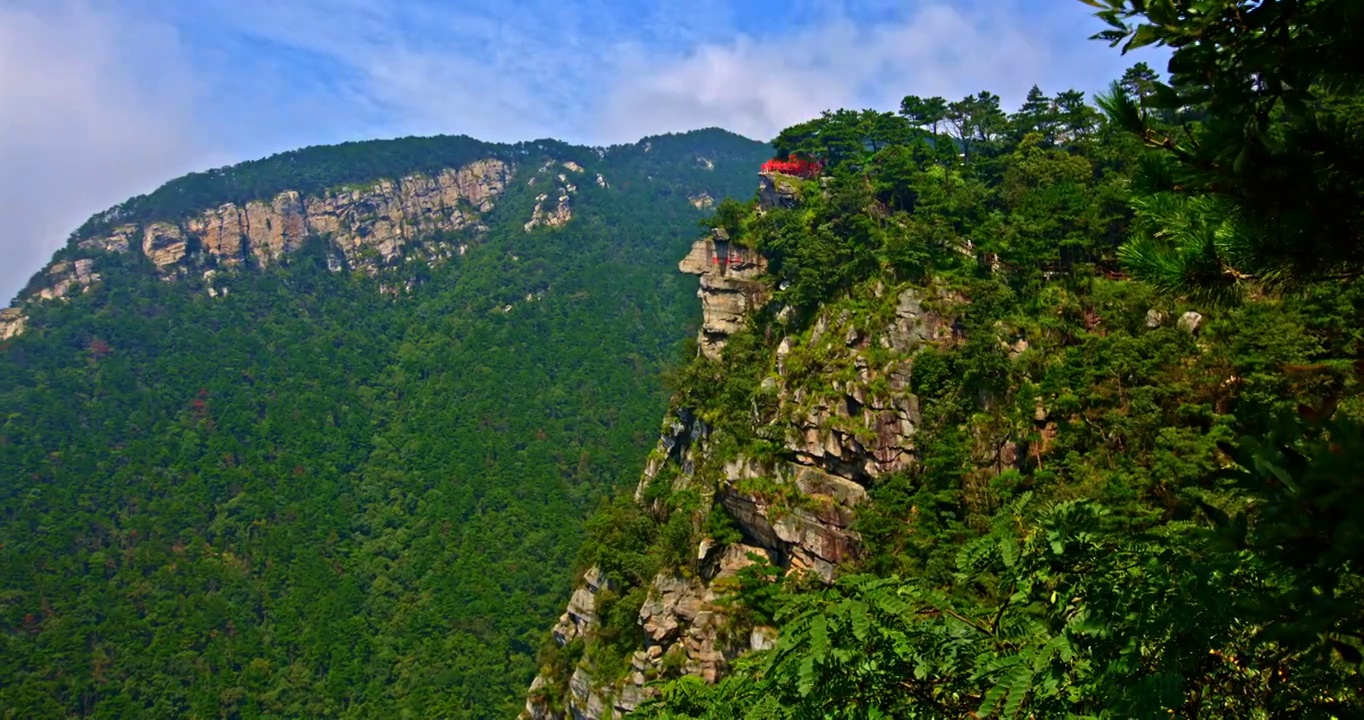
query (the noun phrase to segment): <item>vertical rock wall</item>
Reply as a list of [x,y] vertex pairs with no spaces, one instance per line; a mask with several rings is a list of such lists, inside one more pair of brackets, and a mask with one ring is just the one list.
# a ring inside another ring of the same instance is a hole
[[[572,717],[576,720],[623,717],[653,692],[651,682],[681,671],[713,683],[739,654],[771,647],[777,633],[773,628],[738,626],[728,612],[733,580],[752,561],[772,563],[778,573],[810,575],[831,582],[842,565],[858,557],[861,542],[852,525],[858,508],[868,500],[867,485],[876,478],[906,470],[919,460],[914,436],[921,422],[918,398],[909,390],[912,358],[921,346],[955,342],[953,319],[937,309],[960,301],[907,286],[894,295],[878,285],[874,292],[885,310],[873,321],[843,311],[818,313],[811,326],[778,341],[760,393],[771,401],[767,409],[752,411],[756,432],[782,446],[757,458],[729,448],[722,457],[711,441],[711,428],[688,408],[678,408],[670,418],[635,492],[636,501],[655,511],[649,500],[683,488],[697,491],[707,504],[721,506],[739,531],[741,539],[728,545],[703,536],[690,569],[665,571],[652,580],[637,618],[644,640],[622,677],[605,677],[587,659],[576,664],[565,678],[537,677],[523,717],[547,720]],[[717,232],[694,243],[678,270],[699,276],[703,318],[699,341],[704,356],[720,360],[728,337],[744,328],[750,314],[769,301],[764,259]],[[607,582],[598,568],[590,569],[553,632],[559,644],[592,637],[598,628],[596,597]],[[787,367],[798,354],[807,365],[817,358],[822,367],[796,378]]]
[[[76,254],[140,252],[162,272],[168,274],[183,268],[210,263],[227,269],[250,261],[263,267],[298,249],[309,236],[326,234],[352,267],[370,267],[395,262],[415,239],[433,233],[475,227],[511,182],[515,169],[503,160],[489,158],[431,175],[411,175],[395,180],[380,180],[364,187],[338,189],[307,197],[290,189],[268,200],[221,204],[181,222],[159,221],[118,226],[107,234],[83,239],[75,245]],[[101,277],[92,270],[96,259],[90,256],[54,263],[44,270],[40,285],[21,301],[58,299],[96,283]],[[0,339],[22,333],[26,322],[20,305],[0,316]],[[560,226],[568,220],[566,204],[544,224]]]
[[731,242],[723,230],[717,229],[708,237],[696,241],[685,258],[679,264],[679,272],[701,276],[698,294],[702,308],[702,322],[698,337],[698,343],[702,354],[713,359],[718,358],[729,336],[741,330],[749,313],[766,304],[768,295],[767,285],[759,280],[766,272],[766,261],[756,251]]

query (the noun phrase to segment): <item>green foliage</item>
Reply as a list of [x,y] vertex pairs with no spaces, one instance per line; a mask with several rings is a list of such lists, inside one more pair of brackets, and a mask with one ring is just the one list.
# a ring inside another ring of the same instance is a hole
[[[1109,0],[1093,3],[1112,28],[1096,36],[1129,49],[1155,43],[1172,47],[1168,85],[1149,76],[1114,85],[1103,105],[1110,117],[1154,150],[1139,180],[1154,195],[1148,225],[1128,254],[1135,272],[1184,293],[1203,292],[1218,300],[1237,299],[1248,290],[1292,288],[1311,282],[1357,276],[1364,264],[1357,238],[1364,229],[1364,180],[1354,169],[1364,163],[1361,120],[1360,62],[1353,48],[1364,14],[1357,3],[1340,0],[1292,0],[1250,3],[1237,0],[1186,0],[1156,4]],[[1191,235],[1182,231],[1187,221],[1203,230]]]
[[[664,656],[658,694],[638,715],[659,718],[1361,717],[1364,465],[1364,293],[1357,285],[1360,229],[1358,3],[1088,0],[1128,49],[1158,42],[1174,48],[1168,83],[1139,63],[1092,109],[1079,91],[1032,92],[1012,116],[989,91],[957,99],[905,97],[899,112],[836,110],[781,132],[774,150],[824,162],[825,176],[797,182],[788,207],[725,200],[705,223],[767,256],[773,302],[728,341],[722,358],[690,357],[666,379],[684,436],[705,438],[703,454],[670,447],[635,503],[625,487],[663,399],[653,383],[688,294],[666,274],[698,218],[676,199],[703,185],[714,197],[737,193],[701,160],[757,161],[755,149],[715,133],[669,136],[605,152],[622,195],[561,233],[498,232],[458,267],[421,269],[427,285],[376,312],[325,266],[317,252],[254,279],[217,306],[136,274],[34,316],[35,333],[5,348],[0,471],[22,480],[0,494],[4,678],[0,701],[29,715],[328,715],[512,713],[532,666],[533,628],[547,625],[568,585],[568,545],[584,535],[575,570],[600,569],[596,631],[566,644],[540,644],[541,698],[560,710],[569,674],[585,663],[602,684],[623,677],[644,640],[637,618],[659,574],[690,578],[705,571],[698,544],[733,546],[746,538],[720,500],[726,489],[761,498],[773,518],[822,503],[772,474],[728,480],[723,464],[740,457],[773,466],[798,454],[788,440],[811,413],[868,449],[879,441],[861,394],[903,400],[913,426],[913,464],[887,475],[845,471],[869,490],[853,521],[861,545],[826,586],[761,558],[715,584],[732,651],[752,626],[779,625],[777,648],[737,659],[717,684],[685,676],[680,648]],[[552,288],[543,305],[489,312],[537,288]],[[227,182],[187,184],[205,197],[246,192]],[[597,505],[582,533],[563,521]],[[1125,281],[1117,260],[1147,283]]]
[[702,221],[702,226],[723,230],[729,238],[736,241],[740,239],[742,231],[742,224],[749,211],[748,205],[727,196],[716,208],[715,212],[711,217]]
[[[673,272],[700,219],[685,197],[702,190],[718,196],[748,193],[766,148],[731,135],[702,131],[596,152],[554,144],[554,151],[608,177],[610,189],[582,181],[572,222],[557,231],[523,231],[534,190],[514,182],[488,217],[487,234],[423,239],[467,242],[469,252],[444,264],[384,269],[377,277],[328,271],[326,242],[318,238],[271,269],[217,273],[227,297],[209,298],[193,276],[166,283],[135,252],[96,259],[102,282],[67,302],[33,305],[29,330],[0,349],[0,717],[512,717],[541,660],[565,672],[598,647],[541,648],[541,634],[560,613],[573,579],[572,559],[586,532],[605,549],[647,544],[660,532],[630,501],[606,501],[635,481],[667,402],[659,377],[696,314],[693,283]],[[165,219],[179,212],[166,196],[213,204],[283,187],[299,189],[414,171],[511,151],[435,138],[310,150],[170,184],[163,193],[131,201],[130,217]],[[602,564],[620,590],[604,610],[615,649],[636,646],[643,590],[627,581],[652,578],[658,559],[606,552],[582,561]],[[603,502],[621,514],[583,529],[583,515]],[[417,280],[410,292],[390,298],[379,290]],[[532,171],[545,161],[537,154],[516,161]]]
[[657,705],[646,709],[644,717],[743,718],[757,702],[781,709],[770,717],[894,718],[979,717],[1157,717],[1224,712],[1247,717],[1266,710],[1270,716],[1341,717],[1360,711],[1349,682],[1325,667],[1304,666],[1300,672],[1284,674],[1284,664],[1307,656],[1263,641],[1238,616],[1278,580],[1268,567],[1216,551],[1217,537],[1174,524],[1156,535],[1115,534],[1104,530],[1103,509],[1086,502],[1061,503],[1029,515],[1026,495],[995,518],[989,533],[959,548],[955,581],[960,588],[991,587],[990,600],[952,598],[920,579],[848,576],[826,591],[791,597],[778,616],[783,620],[780,645],[710,689],[682,682],[665,688]]
[[[785,130],[773,143],[779,155],[796,154],[825,162],[825,176],[800,188],[797,206],[768,208],[759,213],[739,202],[726,202],[711,224],[761,250],[770,263],[769,273],[780,291],[777,299],[807,318],[815,307],[835,299],[875,276],[917,281],[934,274],[975,275],[980,267],[1004,267],[1009,284],[1019,288],[1062,275],[1087,276],[1097,266],[1111,270],[1129,219],[1127,181],[1132,163],[1140,156],[1140,146],[1105,124],[1080,93],[1069,90],[1049,99],[1038,89],[1016,116],[1005,117],[997,97],[985,91],[953,103],[907,96],[898,119],[870,111],[836,111]],[[952,138],[936,134],[939,122],[952,129]]]
[[736,544],[742,541],[742,534],[722,505],[714,505],[708,514],[703,530],[705,535],[721,545],[727,545]]
[[[753,334],[783,335],[782,393],[807,398],[793,414],[841,402],[860,371],[905,364],[917,408],[914,467],[865,481],[871,498],[856,509],[862,552],[829,588],[786,588],[777,597],[778,649],[753,655],[713,686],[683,678],[663,685],[641,715],[660,718],[841,717],[1353,717],[1361,714],[1361,517],[1361,304],[1357,285],[1358,141],[1358,60],[1344,57],[1360,10],[1348,2],[1096,2],[1118,41],[1174,47],[1169,85],[1143,64],[1130,69],[1096,114],[1074,90],[1050,97],[1035,87],[1018,113],[1004,118],[996,98],[984,92],[953,103],[906,97],[900,114],[926,137],[855,151],[845,137],[856,113],[828,113],[785,134],[777,146],[833,160],[820,192],[749,222],[752,234],[771,255],[777,301],[800,311],[784,319],[756,318]],[[875,343],[888,316],[873,308],[915,280],[913,320],[940,328],[908,358]],[[751,412],[751,437],[783,437],[782,420]],[[946,123],[959,158],[938,152],[937,123]],[[1127,282],[1114,269],[1118,259],[1148,284]],[[863,327],[871,327],[870,348],[856,345]],[[1281,298],[1265,296],[1265,288],[1298,290]],[[1203,315],[1175,321],[1192,303]]]

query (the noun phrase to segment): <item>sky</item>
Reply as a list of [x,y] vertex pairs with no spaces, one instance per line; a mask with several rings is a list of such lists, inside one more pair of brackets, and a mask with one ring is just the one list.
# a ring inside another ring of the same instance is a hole
[[634,141],[645,135],[718,126],[764,141],[785,127],[838,107],[894,109],[906,94],[955,98],[986,89],[1001,95],[1007,108],[1016,107],[1033,83],[1050,92],[1071,88],[1098,92],[1138,59],[1163,68],[1149,56],[1127,56],[1088,37],[1101,28],[1088,5],[1070,0],[0,0],[0,300],[11,297],[87,217],[182,174],[304,146],[361,139],[449,133],[509,142],[550,137],[594,146]]

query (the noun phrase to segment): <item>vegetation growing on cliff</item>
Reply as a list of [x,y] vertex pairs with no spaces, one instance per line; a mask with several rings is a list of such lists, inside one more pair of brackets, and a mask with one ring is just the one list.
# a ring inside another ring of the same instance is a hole
[[[875,344],[903,291],[938,300],[952,332],[913,353],[909,381],[922,409],[913,468],[868,480],[871,501],[857,510],[863,550],[829,587],[788,586],[761,596],[781,628],[777,648],[739,658],[716,685],[687,675],[663,683],[640,715],[659,718],[1120,717],[1352,717],[1363,714],[1360,552],[1364,403],[1359,394],[1364,295],[1356,280],[1360,203],[1358,75],[1341,76],[1343,45],[1329,29],[1360,18],[1350,2],[1136,3],[1096,3],[1128,47],[1161,41],[1175,48],[1168,84],[1139,64],[1101,102],[1103,115],[1066,92],[1050,99],[1039,89],[1011,116],[986,92],[960,100],[906,98],[900,114],[836,111],[781,133],[776,149],[824,162],[826,178],[800,183],[799,203],[740,214],[731,205],[716,225],[769,257],[775,312],[759,313],[716,362],[699,356],[675,376],[675,403],[711,423],[711,465],[740,456],[780,459],[763,380],[772,379],[792,396],[835,398],[859,371],[838,348],[844,334],[873,333],[865,366],[907,359]],[[673,524],[681,511],[694,531],[685,540],[715,539],[711,508],[672,505],[654,480],[656,522]],[[702,469],[691,477],[722,488],[729,480]]]
[[[582,517],[600,496],[636,477],[665,405],[658,377],[695,312],[693,293],[672,271],[700,215],[685,198],[701,189],[717,195],[746,193],[766,147],[728,134],[702,131],[611,150],[604,159],[589,149],[553,146],[609,180],[610,189],[582,181],[572,222],[555,231],[525,232],[528,173],[485,220],[491,229],[442,266],[413,261],[369,275],[331,272],[322,238],[266,270],[220,271],[215,281],[231,293],[210,299],[197,277],[163,281],[136,252],[99,257],[101,281],[68,301],[29,305],[30,330],[0,348],[0,717],[508,717],[520,706],[542,628],[551,623],[572,580],[568,566],[582,536]],[[387,163],[429,147],[429,141],[407,140],[296,154],[223,174],[260,180],[260,193],[331,174],[421,170]],[[211,206],[234,197],[194,178],[167,185]],[[153,201],[152,220],[178,208]],[[412,279],[411,292],[384,294]],[[533,172],[546,158],[520,160]]]
[[[652,137],[635,144],[591,149],[548,139],[506,145],[487,143],[465,136],[406,137],[394,140],[373,140],[303,148],[260,159],[191,174],[172,180],[146,195],[135,197],[91,218],[72,234],[81,239],[105,233],[119,224],[132,222],[175,221],[228,202],[240,204],[255,200],[268,201],[281,192],[292,190],[305,197],[344,187],[366,187],[379,179],[395,179],[410,175],[433,176],[446,169],[464,166],[475,160],[494,158],[514,164],[550,157],[583,165],[609,157],[612,169],[619,169],[638,183],[657,173],[660,179],[695,179],[703,173],[698,158],[706,154],[750,153],[752,142],[714,128]],[[667,182],[661,182],[651,197],[669,196],[677,190]]]

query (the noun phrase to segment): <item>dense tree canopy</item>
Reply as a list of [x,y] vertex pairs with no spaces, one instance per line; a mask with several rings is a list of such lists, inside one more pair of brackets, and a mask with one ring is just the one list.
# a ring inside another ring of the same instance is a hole
[[1145,192],[1136,205],[1146,222],[1127,252],[1128,262],[1146,279],[1168,289],[1230,299],[1257,288],[1280,288],[1317,280],[1356,277],[1364,266],[1364,250],[1356,240],[1364,231],[1364,177],[1356,169],[1364,165],[1364,116],[1361,111],[1361,62],[1353,47],[1364,21],[1364,7],[1348,0],[1306,0],[1182,2],[1151,4],[1111,0],[1099,14],[1115,28],[1098,35],[1128,49],[1154,43],[1172,47],[1169,82],[1158,82],[1147,72],[1116,85],[1104,105],[1112,119],[1158,150],[1137,177]]
[[[1101,36],[1132,48],[1158,41],[1174,48],[1168,79],[1136,64],[1093,109],[1078,93],[1033,91],[1012,115],[987,91],[955,101],[906,97],[900,110],[908,130],[877,142],[878,114],[834,111],[782,133],[776,148],[826,160],[826,177],[801,184],[795,206],[754,211],[738,223],[741,238],[769,256],[776,304],[799,313],[759,313],[718,362],[699,357],[677,377],[675,403],[713,421],[716,453],[764,458],[762,379],[778,375],[804,393],[835,392],[820,372],[837,373],[811,330],[834,317],[887,317],[886,287],[915,286],[966,302],[952,339],[914,355],[910,381],[923,413],[915,468],[869,482],[870,503],[857,508],[863,552],[828,586],[778,578],[738,588],[731,603],[756,607],[781,630],[776,649],[740,656],[716,685],[688,676],[662,677],[641,716],[665,718],[1211,717],[1354,717],[1362,714],[1364,516],[1363,290],[1357,282],[1361,199],[1357,58],[1342,56],[1359,23],[1358,2],[1098,2],[1114,30]],[[1007,469],[983,466],[980,440],[994,432],[1015,439],[1020,458]],[[689,538],[716,536],[710,516]],[[689,507],[675,498],[669,526]],[[675,543],[659,528],[653,543]]]
[[[604,683],[631,673],[642,608],[658,573],[698,574],[697,546],[744,542],[738,521],[714,497],[724,473],[674,484],[667,463],[636,499],[630,491],[666,400],[658,382],[695,302],[671,270],[699,221],[767,257],[770,300],[713,360],[687,348],[666,375],[675,413],[704,421],[712,466],[737,458],[778,460],[769,379],[811,401],[838,396],[860,370],[904,362],[916,409],[912,467],[866,480],[852,525],[861,543],[829,583],[761,561],[745,568],[713,603],[736,640],[724,677],[710,684],[666,663],[642,718],[1350,718],[1364,716],[1364,393],[1364,206],[1359,3],[1346,0],[1086,0],[1112,28],[1096,37],[1130,49],[1164,43],[1173,53],[1166,74],[1138,62],[1092,105],[1080,91],[1033,88],[1012,113],[988,90],[957,99],[905,97],[897,111],[835,109],[779,133],[774,152],[823,164],[822,177],[781,177],[789,204],[727,198],[702,219],[685,195],[749,197],[747,178],[768,150],[712,130],[596,152],[546,141],[493,150],[465,139],[401,140],[389,155],[316,148],[177,182],[94,221],[187,212],[188,202],[258,197],[284,185],[326,187],[367,173],[421,170],[424,157],[493,152],[605,162],[613,187],[595,188],[567,229],[527,234],[507,216],[464,259],[420,273],[412,294],[379,301],[376,278],[331,274],[317,245],[211,302],[127,259],[106,258],[105,282],[71,303],[37,307],[31,333],[0,348],[0,713],[15,717],[510,716],[537,664],[551,703],[580,665]],[[905,291],[952,322],[909,352],[868,340],[865,368],[839,366],[829,323],[887,328]],[[596,630],[562,645],[543,637],[575,574],[595,565],[609,581],[595,597]],[[775,626],[776,647],[748,653],[747,630]],[[764,477],[773,504],[803,501]]]
[[[231,294],[211,299],[195,277],[164,281],[134,253],[99,258],[102,282],[68,302],[33,305],[28,331],[0,348],[0,718],[435,717],[504,718],[514,714],[531,679],[540,632],[559,613],[586,512],[614,488],[634,479],[654,438],[665,400],[658,378],[696,314],[694,288],[674,272],[702,214],[687,202],[688,194],[747,195],[765,146],[716,131],[660,137],[603,152],[557,144],[544,151],[601,172],[611,187],[580,181],[573,220],[559,230],[522,230],[536,191],[525,183],[547,156],[519,159],[525,171],[486,221],[491,230],[454,237],[470,249],[441,266],[412,262],[370,276],[329,271],[323,237],[269,269],[217,274]],[[249,193],[381,172],[412,172],[486,146],[438,138],[316,149],[174,182],[145,200],[161,219],[181,206],[161,198],[180,192],[211,205]],[[415,279],[410,294],[384,293]],[[447,146],[460,150],[433,158],[423,154]]]

